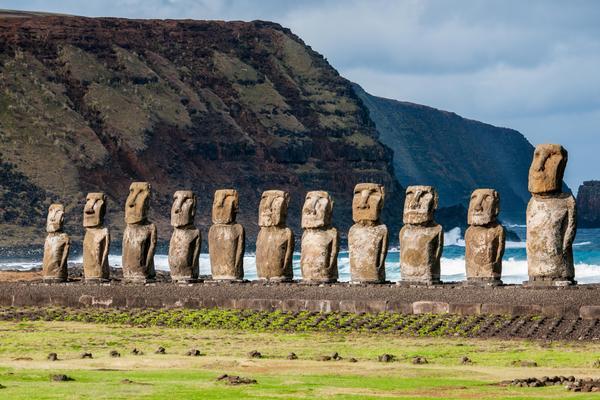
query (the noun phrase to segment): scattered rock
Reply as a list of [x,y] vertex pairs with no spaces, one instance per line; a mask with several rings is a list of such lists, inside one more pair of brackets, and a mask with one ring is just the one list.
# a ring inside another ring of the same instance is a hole
[[120,381],[122,382],[120,383],[125,384],[133,384],[134,382],[129,379],[126,378]]
[[511,363],[512,366],[523,367],[536,367],[538,366],[537,362],[528,360],[516,360]]
[[316,359],[319,361],[331,361],[331,356],[320,356]]
[[298,358],[298,357],[294,352],[290,352],[287,356],[286,358],[289,360],[297,360]]
[[256,350],[252,350],[254,351],[251,351],[247,354],[249,358],[262,358],[262,354]]
[[4,389],[7,387],[3,385],[1,383],[0,385],[0,389]]
[[91,359],[93,358],[92,353],[88,352],[83,352],[85,353],[81,353],[80,358],[83,359]]
[[395,356],[390,354],[384,354],[378,356],[378,361],[381,362],[391,362],[395,360]]
[[472,360],[468,357],[466,356],[462,356],[464,357],[461,357],[460,363],[464,365],[471,364],[472,364]]
[[339,361],[343,359],[337,352],[333,352],[335,353],[332,353],[331,358],[332,360]]
[[164,348],[165,347],[159,346],[155,352],[155,354],[166,354],[166,349]]
[[418,356],[412,358],[412,363],[415,364],[419,365],[424,364],[428,364],[428,360],[424,357]]
[[119,352],[115,350],[111,350],[109,354],[111,356],[109,357],[117,358],[121,356]]
[[237,376],[230,376],[226,374],[224,374],[216,378],[217,381],[224,381],[228,384],[230,385],[251,384],[255,384],[258,382],[254,379]]
[[131,354],[136,355],[143,355],[144,353],[138,349],[137,348],[133,348],[135,349],[132,349]]
[[53,352],[48,354],[47,359],[50,361],[57,361],[58,359],[57,353],[56,353]]
[[546,377],[538,378],[533,377],[520,379],[515,379],[511,381],[504,381],[500,382],[501,386],[532,387],[559,386],[562,385],[568,390],[576,392],[600,392],[600,379],[582,378],[577,379],[573,376],[566,377],[564,376],[560,376]]
[[199,350],[195,349],[191,349],[185,354],[188,356],[201,356],[201,352]]
[[18,358],[14,358],[13,361],[30,361],[34,360],[30,357],[16,357]]
[[348,359],[348,362],[355,363],[359,361],[356,359],[356,358],[352,357]]
[[61,382],[68,381],[74,381],[74,379],[64,374],[52,374],[54,375],[50,375],[50,379],[53,381]]
[[593,366],[592,364],[593,368],[600,368],[600,359],[599,359],[595,361],[594,360]]

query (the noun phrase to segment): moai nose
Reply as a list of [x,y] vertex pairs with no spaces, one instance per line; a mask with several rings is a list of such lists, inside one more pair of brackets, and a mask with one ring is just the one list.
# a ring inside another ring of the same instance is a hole
[[367,204],[370,193],[370,191],[368,190],[365,190],[361,191],[361,200],[359,206],[361,209],[367,208]]

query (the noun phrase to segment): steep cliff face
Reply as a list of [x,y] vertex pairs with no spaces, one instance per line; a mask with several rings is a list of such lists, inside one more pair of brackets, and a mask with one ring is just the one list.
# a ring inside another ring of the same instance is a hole
[[581,185],[579,187],[577,197],[577,205],[578,227],[583,228],[600,228],[600,181],[586,181]]
[[394,151],[394,172],[402,185],[427,184],[435,186],[440,193],[440,205],[444,207],[460,204],[467,206],[472,191],[476,188],[493,188],[499,191],[501,198],[501,218],[507,221],[524,221],[526,204],[530,197],[527,188],[528,171],[533,153],[533,147],[522,134],[514,130],[502,128],[463,118],[455,114],[425,106],[372,96],[355,84],[355,91],[368,108],[379,133],[380,140]]
[[299,233],[300,212],[306,190],[327,189],[335,199],[334,223],[345,233],[351,223],[351,197],[354,184],[365,180],[384,184],[388,194],[383,218],[395,233],[401,220],[402,189],[393,175],[392,152],[380,142],[368,112],[350,85],[321,57],[288,30],[270,22],[215,22],[199,21],[99,19],[61,16],[26,16],[22,18],[0,18],[0,194],[0,246],[42,241],[46,209],[50,202],[64,202],[67,212],[67,230],[76,237],[82,236],[81,214],[86,191],[105,191],[109,197],[108,220],[118,240],[123,224],[123,206],[130,181],[149,181],[154,187],[150,218],[158,223],[160,239],[169,240],[168,216],[174,190],[189,188],[198,193],[198,223],[205,233],[210,221],[210,206],[215,188],[237,188],[240,192],[239,221],[246,226],[252,243],[256,232],[257,206],[262,190],[276,188],[291,191],[290,224]]

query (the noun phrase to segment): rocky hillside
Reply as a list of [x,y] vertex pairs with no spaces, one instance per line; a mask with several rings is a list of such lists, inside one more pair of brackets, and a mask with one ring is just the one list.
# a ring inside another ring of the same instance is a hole
[[583,228],[600,228],[600,181],[586,181],[581,185],[579,187],[577,197],[577,205],[578,227]]
[[150,217],[158,223],[161,240],[170,236],[168,220],[173,191],[189,187],[199,195],[199,224],[205,233],[210,221],[210,206],[214,189],[232,187],[240,190],[240,221],[247,226],[251,244],[256,233],[257,205],[263,189],[279,188],[291,191],[290,223],[298,231],[301,204],[306,190],[323,189],[330,191],[336,200],[334,222],[345,233],[351,223],[351,200],[353,185],[364,180],[385,184],[388,196],[383,216],[393,232],[397,232],[401,219],[403,192],[393,174],[392,151],[381,143],[367,110],[350,85],[320,56],[284,27],[269,22],[216,22],[200,21],[100,19],[62,16],[6,15],[0,19],[0,246],[41,242],[44,237],[45,210],[51,202],[64,202],[67,212],[67,230],[77,238],[82,236],[81,213],[87,191],[105,191],[109,197],[108,219],[117,240],[123,227],[123,206],[131,180],[150,181],[154,188]]
[[500,192],[502,211],[500,216],[504,221],[524,222],[526,204],[530,197],[527,188],[528,171],[533,153],[533,147],[522,134],[516,131],[462,118],[456,114],[421,105],[382,98],[370,95],[355,84],[355,91],[368,108],[379,133],[380,140],[394,151],[394,173],[402,185],[427,184],[437,186],[440,196],[440,205],[447,207],[459,204],[467,205],[473,189],[480,187],[494,188]]

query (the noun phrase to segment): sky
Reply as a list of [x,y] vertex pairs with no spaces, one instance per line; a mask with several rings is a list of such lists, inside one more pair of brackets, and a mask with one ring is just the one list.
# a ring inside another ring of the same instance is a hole
[[86,0],[0,0],[0,8],[55,12],[89,16],[109,16],[133,18],[174,18],[236,20],[271,20],[289,28],[328,60],[343,76],[359,84],[373,95],[418,103],[454,112],[464,117],[519,130],[533,143],[560,143],[569,151],[569,159],[565,179],[574,192],[583,180],[600,179],[600,1],[503,0],[499,1],[472,0],[362,0]]

